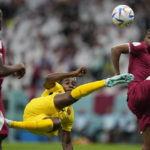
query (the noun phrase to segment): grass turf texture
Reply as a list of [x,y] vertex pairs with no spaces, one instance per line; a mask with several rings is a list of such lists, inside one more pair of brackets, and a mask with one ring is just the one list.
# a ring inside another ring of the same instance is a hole
[[[62,147],[60,143],[37,143],[33,144],[25,143],[3,143],[3,150],[62,150]],[[133,145],[117,144],[91,144],[87,145],[74,145],[74,150],[141,150],[142,146],[140,145]]]

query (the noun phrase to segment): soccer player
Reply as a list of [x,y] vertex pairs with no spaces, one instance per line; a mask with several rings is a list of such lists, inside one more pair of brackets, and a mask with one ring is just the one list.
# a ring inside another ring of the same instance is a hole
[[6,119],[6,121],[9,127],[13,128],[24,129],[32,133],[40,135],[44,135],[51,136],[52,134],[56,135],[58,134],[58,130],[61,128],[62,145],[64,150],[71,150],[73,149],[71,139],[71,131],[73,123],[74,117],[73,107],[70,105],[76,102],[81,98],[97,90],[106,86],[110,87],[115,85],[118,84],[124,83],[128,83],[132,81],[134,77],[132,74],[124,74],[103,80],[89,83],[76,87],[76,78],[74,77],[83,77],[87,70],[85,67],[81,67],[75,71],[67,73],[55,73],[47,75],[45,79],[44,86],[46,90],[43,93],[40,97],[33,99],[29,102],[25,108],[23,118],[24,121],[21,122],[17,121],[13,121]]
[[[2,123],[0,125],[0,150],[2,149],[1,145],[2,141],[6,136],[7,138],[8,133],[8,129],[6,124],[4,120],[5,112],[2,100],[1,85],[2,87],[3,77],[13,74],[19,78],[23,77],[25,73],[25,68],[24,64],[13,65],[9,66],[11,65],[5,65],[5,49],[1,39],[0,40],[0,114],[2,117],[1,116],[1,121]],[[0,29],[1,31],[2,21],[2,14],[3,16],[1,9],[0,12]]]
[[114,47],[113,47],[111,52],[113,65],[114,65],[115,75],[119,75],[120,74],[120,70],[119,65],[120,56],[122,53],[129,54],[129,61],[128,72],[133,74],[135,78],[134,77],[134,81],[128,84],[128,90],[127,94],[128,96],[127,100],[129,109],[137,116],[139,128],[140,128],[141,134],[144,142],[144,146],[142,150],[150,150],[150,29],[146,32],[145,36],[144,41],[140,42],[136,42],[124,44]]

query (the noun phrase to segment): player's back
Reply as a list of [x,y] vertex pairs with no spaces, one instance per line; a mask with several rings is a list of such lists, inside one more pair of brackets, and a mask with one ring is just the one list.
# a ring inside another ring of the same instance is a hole
[[150,74],[150,49],[148,49],[148,47],[145,42],[132,42],[134,43],[130,43],[130,52],[129,63],[128,72],[133,74],[135,78],[133,82],[129,83],[129,85],[132,85],[133,83],[142,81],[146,79]]

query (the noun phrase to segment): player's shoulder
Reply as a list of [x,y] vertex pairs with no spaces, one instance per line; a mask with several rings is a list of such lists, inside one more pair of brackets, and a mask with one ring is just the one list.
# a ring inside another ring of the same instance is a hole
[[60,88],[62,88],[62,85],[57,82],[55,82],[55,87]]
[[128,46],[133,45],[134,46],[138,46],[144,44],[141,42],[126,42],[128,43],[118,44],[120,45],[116,45],[113,47],[120,46],[126,46],[124,45]]
[[131,44],[134,46],[138,46],[142,45],[142,42],[132,42]]
[[140,53],[140,50],[145,49],[146,44],[145,43],[144,41],[140,42],[133,42],[129,43],[129,46],[130,50],[136,50],[137,52],[137,49]]
[[143,40],[142,42],[130,42],[129,44],[135,47],[140,47],[138,46],[142,47],[141,46],[145,47],[146,44]]
[[55,86],[53,90],[56,92],[60,93],[64,93],[65,92],[62,85],[57,82],[56,81]]
[[53,87],[49,89],[45,89],[45,90],[42,95],[43,96],[47,96],[52,94],[50,93],[64,93],[64,89],[63,88],[61,84],[60,86],[60,84],[56,82],[54,87]]

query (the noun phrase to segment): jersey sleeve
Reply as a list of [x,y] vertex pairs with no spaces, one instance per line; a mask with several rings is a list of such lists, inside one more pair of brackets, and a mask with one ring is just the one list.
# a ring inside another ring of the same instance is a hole
[[71,130],[73,125],[74,119],[74,111],[72,107],[73,106],[69,106],[69,108],[68,106],[64,114],[63,112],[63,115],[66,115],[62,117],[61,120],[61,124],[62,130],[66,131],[71,132]]
[[45,89],[41,96],[42,97],[48,96],[50,94],[49,90]]
[[142,51],[143,53],[142,49],[141,42],[131,42],[133,43],[129,43],[129,50],[131,54],[135,54],[136,55],[141,53]]
[[64,89],[63,88],[60,84],[56,82],[55,86],[53,88],[49,89],[45,89],[45,90],[42,94],[41,96],[44,97],[42,96],[46,96],[50,95],[50,94],[55,92],[60,93],[64,93]]

